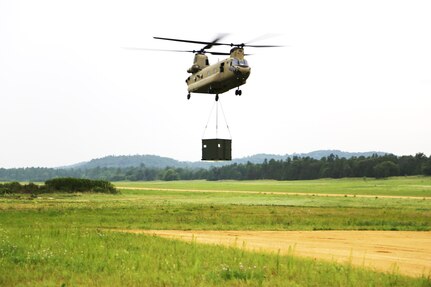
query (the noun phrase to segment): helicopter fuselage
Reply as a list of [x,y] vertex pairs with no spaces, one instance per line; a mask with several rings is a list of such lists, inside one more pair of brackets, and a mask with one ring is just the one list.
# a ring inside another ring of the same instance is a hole
[[247,61],[244,58],[243,49],[239,48],[234,48],[231,52],[231,56],[215,64],[209,65],[207,56],[199,53],[195,55],[195,60],[193,66],[187,71],[193,74],[186,79],[188,87],[188,93],[221,94],[245,84],[248,77],[249,77],[251,69],[248,65]]

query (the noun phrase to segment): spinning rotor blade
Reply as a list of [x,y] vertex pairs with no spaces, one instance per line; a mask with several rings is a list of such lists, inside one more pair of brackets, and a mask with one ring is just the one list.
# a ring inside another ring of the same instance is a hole
[[212,52],[206,51],[203,53],[208,53],[212,55],[230,55],[230,53],[224,52]]
[[202,44],[211,44],[211,42],[198,41],[190,40],[177,39],[171,38],[156,37],[152,37],[155,39],[164,40],[172,41],[183,42],[189,43]]
[[270,48],[279,47],[283,47],[285,46],[279,45],[250,45],[246,44],[242,45],[241,43],[241,46],[246,47],[262,48]]
[[179,50],[163,49],[156,49],[142,48],[126,47],[122,48],[124,49],[131,50],[140,50],[151,51],[155,51],[172,52],[189,52],[193,53],[197,51],[191,50]]
[[140,48],[129,47],[125,47],[122,49],[133,50],[138,50],[153,51],[172,52],[180,52],[199,53],[206,53],[214,55],[230,55],[230,53],[222,52],[216,52],[202,51],[204,52],[197,50],[182,50],[164,49],[158,49]]
[[[204,53],[208,53],[214,55],[230,55],[230,53],[224,52],[214,52],[204,51]],[[245,56],[249,56],[253,54],[250,54],[246,53],[246,54],[243,55]]]
[[264,48],[283,47],[285,46],[280,45],[249,45],[252,43],[266,39],[271,38],[276,36],[276,34],[265,34],[251,40],[246,42],[246,43],[237,44],[231,43],[230,44],[226,43],[217,43],[217,45],[221,45],[233,47],[245,47]]
[[263,40],[264,40],[278,36],[277,34],[269,33],[265,34],[264,34],[260,36],[253,38],[253,39],[246,42],[248,44]]
[[[206,51],[204,50],[210,49],[214,46],[219,46],[240,47],[240,48],[247,47],[260,48],[264,48],[285,47],[281,45],[252,45],[245,43],[236,44],[232,43],[223,43],[217,42],[229,34],[219,34],[214,40],[210,42],[204,41],[200,41],[181,39],[173,38],[157,37],[153,37],[154,39],[172,41],[189,43],[200,44],[206,45],[200,50],[198,51],[193,50],[192,52],[198,52],[205,53]],[[267,34],[262,36],[261,36],[249,41],[249,43],[271,37],[273,36],[271,34]],[[229,55],[228,53],[224,54],[222,54],[218,52],[212,52],[217,54],[213,54],[215,55]]]
[[225,37],[228,34],[219,34],[212,42],[208,44],[203,48],[201,49],[204,50],[212,48],[213,45],[218,45],[218,41]]
[[215,45],[219,45],[218,41],[225,37],[228,34],[219,34],[214,40],[210,42],[204,41],[187,40],[181,39],[172,38],[156,37],[152,37],[155,39],[173,41],[189,43],[202,44],[206,45],[200,50],[202,51],[210,48]]

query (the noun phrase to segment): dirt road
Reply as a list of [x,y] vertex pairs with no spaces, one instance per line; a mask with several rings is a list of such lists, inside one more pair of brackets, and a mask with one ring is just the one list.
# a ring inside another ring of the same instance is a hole
[[431,275],[431,232],[389,231],[192,231],[170,230],[117,230],[124,232],[152,234],[163,237],[188,241],[194,240],[199,243],[227,245],[254,251],[277,253],[279,249],[281,254],[288,254],[290,248],[294,255],[345,263],[350,263],[357,266],[370,267],[379,271],[389,272],[395,270],[405,275],[412,276]]

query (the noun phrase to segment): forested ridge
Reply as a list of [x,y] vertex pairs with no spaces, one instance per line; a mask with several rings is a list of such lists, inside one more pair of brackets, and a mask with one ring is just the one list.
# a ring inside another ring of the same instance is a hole
[[146,166],[119,168],[97,167],[89,169],[60,169],[35,167],[29,168],[18,168],[8,169],[0,168],[0,181],[45,181],[52,178],[67,177],[98,179],[113,181],[120,181],[124,180],[133,181],[142,180],[146,181],[157,180],[191,180],[195,179],[218,180],[228,179],[241,180],[267,179],[282,180],[300,180],[324,178],[365,177],[385,178],[391,176],[418,175],[431,175],[431,158],[419,152],[414,156],[376,155],[365,157],[364,156],[347,158],[337,156],[332,154],[320,159],[314,159],[310,157],[290,157],[283,160],[270,159],[258,164],[252,163],[226,165],[221,167],[214,167],[209,169],[195,168],[178,168],[172,167],[160,168],[146,167]]

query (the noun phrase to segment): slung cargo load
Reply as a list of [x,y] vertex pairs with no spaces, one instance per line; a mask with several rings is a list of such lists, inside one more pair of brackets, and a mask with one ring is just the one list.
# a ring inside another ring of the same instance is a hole
[[[232,138],[229,127],[227,123],[221,103],[222,101],[216,100],[213,105],[206,125],[202,137],[202,161],[228,161],[232,160]],[[223,130],[219,132],[219,107],[221,111],[227,128],[224,129],[224,134],[220,135]],[[214,134],[205,136],[206,131],[208,126],[211,122],[213,119],[211,126],[215,126],[215,130],[211,131],[216,133]],[[215,117],[212,117],[213,113],[215,107]]]
[[223,139],[216,138],[212,139],[202,139],[202,160],[215,161],[230,161],[232,158],[231,154],[232,140],[230,139]]

